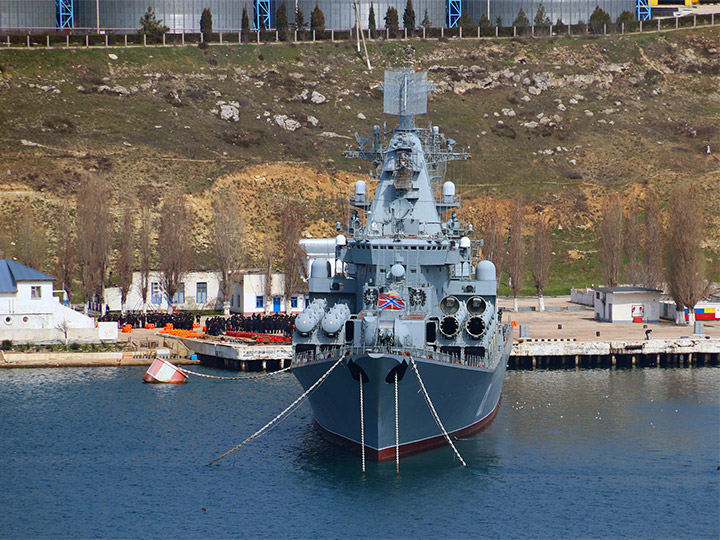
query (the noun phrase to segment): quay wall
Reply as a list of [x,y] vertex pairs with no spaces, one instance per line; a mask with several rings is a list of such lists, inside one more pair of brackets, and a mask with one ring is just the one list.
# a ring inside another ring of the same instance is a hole
[[[148,350],[136,352],[74,352],[70,351],[62,352],[25,353],[0,351],[0,368],[37,368],[60,367],[83,367],[102,366],[106,367],[119,366],[139,366],[150,365],[157,355],[157,351]],[[179,356],[169,358],[174,364],[190,365],[199,364],[200,360],[193,360]]]

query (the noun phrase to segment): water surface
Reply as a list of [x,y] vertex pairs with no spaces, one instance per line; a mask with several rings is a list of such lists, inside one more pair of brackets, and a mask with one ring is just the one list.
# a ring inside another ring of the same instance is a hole
[[[302,392],[291,374],[253,381],[223,382],[197,378],[182,386],[141,384],[144,368],[71,368],[63,369],[0,371],[0,508],[0,537],[5,538],[538,538],[597,538],[716,539],[720,537],[720,477],[718,452],[720,431],[720,368],[508,372],[500,412],[490,428],[477,437],[456,444],[469,467],[461,467],[448,447],[403,459],[399,478],[394,463],[370,464],[363,478],[359,457],[323,441],[313,427],[307,404],[266,434],[211,468],[203,466],[263,426]],[[204,372],[228,374],[200,367]]]

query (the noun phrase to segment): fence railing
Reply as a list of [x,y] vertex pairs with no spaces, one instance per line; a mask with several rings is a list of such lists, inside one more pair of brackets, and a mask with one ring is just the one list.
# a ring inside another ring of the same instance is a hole
[[[568,36],[589,36],[638,33],[654,31],[668,31],[680,29],[716,25],[715,13],[707,14],[642,21],[602,24],[587,24],[511,27],[475,27],[471,30],[460,27],[450,28],[420,28],[413,30],[403,29],[393,32],[388,29],[377,30],[374,34],[364,28],[365,37],[371,41],[382,40],[443,39],[529,38]],[[100,29],[99,33],[94,29],[76,29],[70,32],[58,29],[36,28],[0,28],[0,48],[19,47],[74,47],[167,46],[197,45],[204,42],[204,36],[198,32],[171,32],[154,35],[137,33],[136,29]],[[223,45],[249,43],[263,44],[285,42],[345,41],[357,39],[355,29],[329,29],[321,32],[312,30],[289,30],[284,37],[278,30],[270,30],[243,32],[236,29],[213,32],[208,43]]]
[[334,359],[348,354],[353,355],[361,355],[371,353],[381,354],[385,353],[433,360],[441,362],[481,368],[490,368],[497,363],[498,358],[471,354],[459,355],[445,353],[430,349],[386,347],[346,347],[334,346],[319,346],[322,350],[296,352],[294,359],[294,364],[303,364],[320,360]]

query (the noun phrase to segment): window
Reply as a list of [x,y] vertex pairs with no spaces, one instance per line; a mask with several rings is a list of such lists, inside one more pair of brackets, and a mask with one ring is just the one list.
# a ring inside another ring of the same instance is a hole
[[295,297],[291,297],[291,308],[296,309],[298,306],[298,298],[294,296]]
[[173,304],[181,304],[185,303],[185,288],[184,283],[180,283],[176,292],[173,297]]
[[31,286],[31,299],[41,299],[41,287],[39,286]]
[[160,290],[160,284],[156,282],[151,282],[151,303],[153,304],[160,305],[162,301],[162,298]]
[[256,308],[263,308],[264,306],[264,297],[262,296],[256,296]]
[[207,302],[207,282],[198,282],[196,286],[196,304],[203,304]]

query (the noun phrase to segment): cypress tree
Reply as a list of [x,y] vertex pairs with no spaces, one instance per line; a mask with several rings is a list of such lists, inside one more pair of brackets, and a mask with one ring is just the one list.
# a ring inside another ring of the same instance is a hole
[[385,17],[384,16],[385,26],[388,31],[390,37],[396,37],[399,30],[399,16],[396,8],[391,6],[387,10]]
[[207,43],[211,42],[212,36],[212,15],[210,9],[204,8],[201,15],[200,22],[200,29],[203,37],[203,41]]
[[324,32],[325,28],[325,21],[324,14],[317,3],[315,7],[311,13],[311,30],[320,33]]
[[541,2],[538,6],[536,14],[534,18],[534,25],[537,27],[542,27],[549,26],[551,23],[551,19],[547,16],[546,11],[544,6]]
[[403,27],[409,31],[411,36],[415,28],[415,19],[416,21],[415,12],[413,6],[412,0],[407,0],[407,1],[403,16]]
[[479,26],[481,30],[481,34],[484,36],[489,36],[493,33],[491,30],[492,26],[491,22],[487,16],[488,15],[482,14],[479,21]]
[[372,2],[371,3],[368,21],[368,28],[371,38],[375,39],[376,35],[376,21],[375,17],[374,6]]
[[282,41],[286,41],[288,33],[289,27],[287,16],[285,0],[283,0],[277,9],[276,14],[276,28],[278,32],[278,38]]
[[304,14],[301,9],[298,8],[295,14],[295,26],[298,31],[300,31],[304,30],[307,25],[307,23],[304,18]]
[[521,7],[518,13],[518,14],[513,23],[513,26],[518,27],[525,27],[529,26],[529,20],[527,16],[522,8]]
[[458,25],[462,28],[463,36],[470,37],[477,31],[477,27],[474,23],[469,13],[464,12],[458,21]]
[[421,26],[425,28],[426,30],[430,28],[431,28],[431,20],[430,22],[428,11],[426,7],[425,9],[424,18],[421,24]]
[[243,8],[241,23],[241,33],[243,37],[243,40],[248,40],[250,32],[250,25],[248,13],[247,8],[247,4]]

